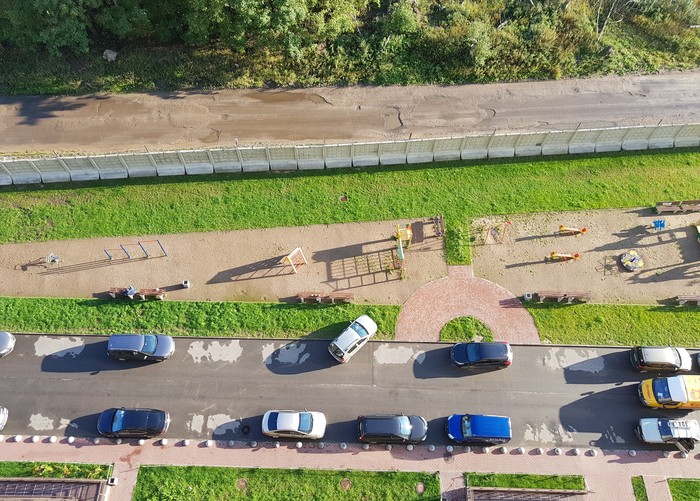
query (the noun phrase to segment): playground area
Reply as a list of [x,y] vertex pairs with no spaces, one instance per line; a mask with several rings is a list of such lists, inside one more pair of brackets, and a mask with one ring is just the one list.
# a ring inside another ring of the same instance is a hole
[[535,213],[504,217],[481,218],[472,222],[472,250],[474,275],[495,282],[519,297],[533,292],[546,291],[590,294],[590,302],[637,304],[676,304],[675,297],[683,295],[700,296],[700,242],[695,224],[700,221],[700,212],[661,214],[650,208],[555,213]]
[[[75,240],[0,245],[0,286],[3,295],[21,297],[123,298],[129,300],[152,299],[227,301],[297,301],[300,293],[320,293],[319,299],[336,298],[362,303],[401,304],[422,285],[447,275],[443,238],[432,218],[423,219],[218,232]],[[400,231],[404,237],[409,224],[411,229],[412,243],[399,246],[395,235]]]

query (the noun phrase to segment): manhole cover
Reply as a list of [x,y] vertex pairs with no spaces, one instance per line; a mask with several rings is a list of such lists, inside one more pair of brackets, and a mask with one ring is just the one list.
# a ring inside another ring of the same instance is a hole
[[239,478],[236,482],[236,486],[238,490],[246,490],[248,486],[248,482],[247,479],[243,478]]
[[245,435],[249,434],[251,430],[250,426],[246,425],[245,425],[241,427],[241,432],[244,436]]
[[421,495],[425,492],[425,486],[424,484],[419,482],[419,483],[416,484],[416,488],[415,489],[418,494]]
[[341,488],[346,491],[350,489],[352,484],[352,482],[347,478],[343,478],[341,481]]

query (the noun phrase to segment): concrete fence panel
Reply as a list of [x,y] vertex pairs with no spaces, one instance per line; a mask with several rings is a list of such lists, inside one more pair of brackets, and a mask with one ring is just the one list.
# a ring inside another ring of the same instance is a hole
[[126,166],[123,162],[121,156],[105,156],[87,157],[95,167],[99,173],[100,179],[120,179],[127,178],[129,174]]
[[669,126],[660,126],[653,129],[648,141],[649,141],[648,148],[670,148],[674,147],[674,140],[677,134],[682,130],[683,126],[677,125],[673,125]]
[[134,154],[130,155],[125,155],[121,156],[129,174],[129,177],[147,177],[156,176],[157,172],[155,164],[149,154]]
[[218,150],[212,150],[208,152],[214,167],[214,172],[218,173],[242,172],[242,158],[239,149],[220,149]]
[[379,165],[380,143],[356,143],[352,145],[352,163],[354,167],[374,166]]
[[42,178],[40,173],[31,160],[20,160],[16,161],[2,163],[4,167],[12,177],[13,184],[33,184],[42,182]]
[[515,146],[515,156],[538,156],[542,154],[542,146],[547,133],[540,133],[524,134],[520,135]]
[[443,139],[436,139],[433,146],[433,153],[434,161],[450,161],[459,160],[461,156],[462,143],[464,142],[464,138],[445,138]]
[[184,151],[179,154],[181,160],[184,165],[186,174],[190,175],[205,174],[213,174],[214,170],[213,162],[206,151],[196,150],[192,151]]
[[623,141],[628,132],[628,129],[618,128],[612,128],[598,131],[595,141],[595,152],[608,152],[621,151]]
[[654,130],[654,129],[646,127],[629,128],[622,141],[622,150],[644,150],[649,148],[649,139]]
[[300,146],[295,148],[297,157],[298,170],[319,170],[325,168],[324,150],[324,146]]
[[379,163],[382,165],[407,164],[407,154],[408,142],[383,142],[379,144]]
[[574,134],[574,131],[555,131],[545,133],[542,144],[542,155],[564,155],[569,153],[569,147],[570,141]]
[[12,175],[11,174],[5,167],[1,161],[0,164],[0,186],[5,186],[12,185],[13,181]]
[[78,157],[74,158],[68,158],[62,159],[63,166],[67,169],[70,175],[70,181],[78,181],[99,180],[100,178],[99,172],[89,158],[85,157]]
[[696,147],[700,146],[700,124],[692,124],[688,125],[684,125],[675,137],[674,142],[674,147]]
[[66,182],[71,180],[69,171],[65,166],[61,159],[39,159],[37,160],[31,161],[40,173],[42,183],[47,183]]
[[160,153],[154,153],[150,154],[152,160],[156,167],[157,175],[160,176],[174,176],[185,175],[186,171],[185,166],[183,162],[176,152],[162,152]]
[[484,159],[488,157],[488,146],[492,136],[468,136],[462,141],[460,155],[461,159]]
[[425,163],[429,163],[434,161],[434,155],[433,153],[435,145],[435,140],[431,139],[420,139],[416,140],[410,140],[407,142],[406,155],[406,160],[408,164]]
[[268,171],[270,168],[270,164],[267,151],[265,148],[237,148],[241,158],[242,170],[245,172],[253,172]]
[[577,130],[571,136],[569,146],[569,154],[590,153],[595,152],[597,139],[601,132],[601,130]]
[[510,135],[492,135],[488,145],[488,158],[500,158],[515,157],[515,148],[521,135],[517,134]]
[[292,146],[288,147],[272,147],[268,149],[270,162],[270,170],[281,171],[297,170],[298,166],[295,147]]
[[335,168],[352,167],[353,163],[352,156],[352,144],[340,144],[338,145],[332,145],[324,146],[325,156],[325,164],[327,168]]

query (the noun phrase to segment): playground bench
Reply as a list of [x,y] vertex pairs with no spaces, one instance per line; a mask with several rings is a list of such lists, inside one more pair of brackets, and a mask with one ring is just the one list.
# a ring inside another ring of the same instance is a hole
[[342,302],[352,302],[354,298],[354,294],[346,292],[331,292],[326,296],[330,301],[331,303]]
[[682,201],[673,201],[669,202],[658,202],[656,205],[656,213],[672,212],[674,213],[683,211],[681,205]]
[[689,302],[693,302],[697,305],[695,306],[700,306],[700,296],[685,295],[681,295],[677,296],[677,298],[679,306],[680,305],[684,305]]
[[700,211],[700,200],[689,200],[681,202],[681,207],[684,212],[696,211]]
[[584,301],[588,301],[590,298],[590,294],[583,292],[564,292],[546,291],[536,292],[540,303],[545,301],[547,299],[555,299],[559,302],[562,302],[565,298],[567,303],[571,303],[575,300]]
[[297,294],[297,298],[299,299],[301,303],[307,302],[312,300],[318,303],[320,303],[324,295],[322,292],[312,291],[307,291],[305,292],[301,292]]
[[137,294],[141,300],[152,299],[163,300],[165,295],[165,291],[159,288],[154,289],[138,289]]

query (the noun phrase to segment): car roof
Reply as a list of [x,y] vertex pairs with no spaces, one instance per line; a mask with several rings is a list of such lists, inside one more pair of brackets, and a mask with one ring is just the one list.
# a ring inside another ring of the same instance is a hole
[[495,360],[506,358],[508,351],[508,344],[504,342],[480,342],[478,343],[473,343],[478,345],[480,354],[483,359],[497,359]]
[[273,411],[278,413],[276,430],[292,431],[296,431],[299,427],[300,418],[300,413],[296,411]]
[[364,430],[365,434],[400,434],[401,428],[401,422],[400,418],[409,419],[408,416],[396,415],[371,415],[369,416],[364,416]]
[[116,349],[134,351],[142,350],[144,343],[144,335],[138,334],[112,334],[109,339],[108,345],[108,349]]
[[471,415],[471,429],[474,436],[479,437],[511,438],[511,427],[510,418],[502,416],[486,415]]
[[665,347],[639,347],[642,353],[643,360],[647,363],[660,363],[675,364],[677,361],[676,352],[677,354],[677,348],[667,346]]

